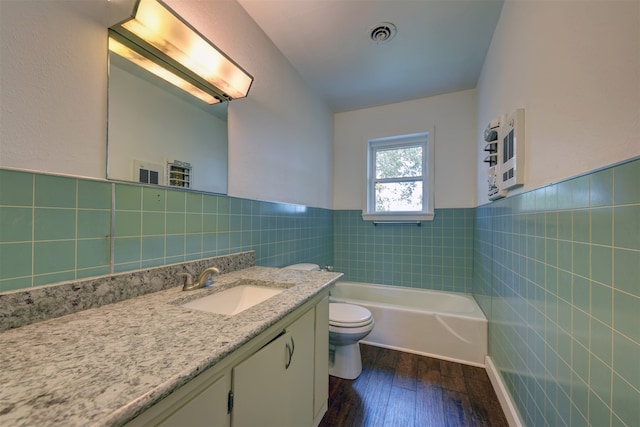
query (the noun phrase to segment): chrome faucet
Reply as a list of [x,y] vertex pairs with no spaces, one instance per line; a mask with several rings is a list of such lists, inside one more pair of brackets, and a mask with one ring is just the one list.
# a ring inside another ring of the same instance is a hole
[[178,276],[185,278],[183,287],[183,291],[193,290],[201,288],[205,286],[210,276],[216,274],[220,274],[219,268],[213,267],[209,267],[200,274],[195,281],[190,273],[183,273]]

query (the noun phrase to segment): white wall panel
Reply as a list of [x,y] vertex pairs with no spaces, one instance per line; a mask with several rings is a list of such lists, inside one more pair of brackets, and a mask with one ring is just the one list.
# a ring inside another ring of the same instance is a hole
[[474,89],[458,92],[366,109],[336,114],[334,120],[334,209],[362,209],[364,205],[366,178],[366,144],[369,139],[388,136],[424,132],[435,127],[435,208],[475,207],[475,177],[476,93]]
[[[517,108],[525,108],[526,137],[525,186],[517,192],[538,187],[640,155],[640,1],[608,1],[551,2],[531,1],[506,1],[486,59],[477,89],[478,99],[477,163],[482,166],[482,133],[488,121],[503,114],[510,114]],[[479,166],[477,196],[479,206],[487,202],[486,168]]]
[[2,68],[0,75],[0,166],[91,177],[104,178],[106,174],[107,58],[107,32],[103,20],[107,10],[107,2],[71,1],[0,1],[0,61]]

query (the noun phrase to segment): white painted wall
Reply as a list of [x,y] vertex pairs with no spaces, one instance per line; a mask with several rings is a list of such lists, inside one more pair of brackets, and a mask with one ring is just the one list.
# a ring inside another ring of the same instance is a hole
[[[505,3],[488,53],[477,89],[478,96],[477,164],[482,166],[483,152],[482,133],[488,121],[517,108],[525,108],[526,136],[525,186],[514,193],[538,187],[640,155],[640,1],[510,1]],[[488,203],[486,193],[486,167],[478,166],[477,205]]]
[[233,101],[229,104],[228,118],[229,134],[229,195],[255,199],[288,202],[326,208],[331,208],[332,158],[332,137],[333,115],[330,109],[313,93],[306,87],[301,78],[281,53],[236,1],[217,1],[213,2],[175,0],[167,2],[196,28],[208,30],[203,33],[252,75],[255,79],[247,98]]
[[67,1],[2,1],[0,7],[0,166],[22,168],[31,170],[101,178],[106,177],[107,55],[107,34],[103,19],[107,12],[107,2]]
[[[119,67],[117,56],[112,53],[109,73],[108,158],[108,178],[138,182],[139,176],[134,167],[135,161],[158,165],[160,170],[160,184],[168,186],[167,162],[180,161],[189,163],[192,167],[191,174],[191,188],[203,191],[226,194],[228,170],[226,104],[207,105],[203,103],[196,104],[196,97],[182,95],[183,91],[171,91],[155,82]],[[220,116],[216,116],[214,108],[220,108]]]
[[334,118],[334,180],[333,191],[334,209],[360,209],[364,207],[366,179],[366,144],[369,139],[388,136],[423,132],[435,127],[435,208],[475,207],[476,152],[475,148],[476,128],[476,90],[468,90],[393,104],[336,114]]
[[[107,32],[109,9],[107,0],[1,0],[0,5],[0,144],[0,166],[97,178],[106,177],[107,55]],[[171,0],[166,2],[256,78],[248,98],[231,102],[229,111],[229,194],[235,196],[304,204],[317,207],[331,208],[332,114],[326,105],[305,86],[298,74],[236,1]]]

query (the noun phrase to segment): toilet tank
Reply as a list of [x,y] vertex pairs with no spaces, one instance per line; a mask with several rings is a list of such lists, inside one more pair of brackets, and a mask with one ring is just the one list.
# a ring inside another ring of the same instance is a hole
[[284,267],[286,269],[290,269],[306,271],[320,271],[320,269],[319,265],[310,263],[298,263],[300,264],[295,264]]

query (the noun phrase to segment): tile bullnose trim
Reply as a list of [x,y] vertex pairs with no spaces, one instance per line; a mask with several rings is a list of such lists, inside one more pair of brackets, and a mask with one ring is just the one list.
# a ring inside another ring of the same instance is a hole
[[163,290],[180,285],[178,274],[186,272],[196,275],[207,267],[217,267],[223,274],[255,266],[256,260],[255,251],[243,252],[153,268],[45,286],[0,293],[0,331],[11,329],[116,302]]
[[502,376],[495,366],[490,356],[485,356],[485,369],[498,398],[501,407],[506,417],[510,427],[524,427],[521,417],[512,397],[503,381]]

